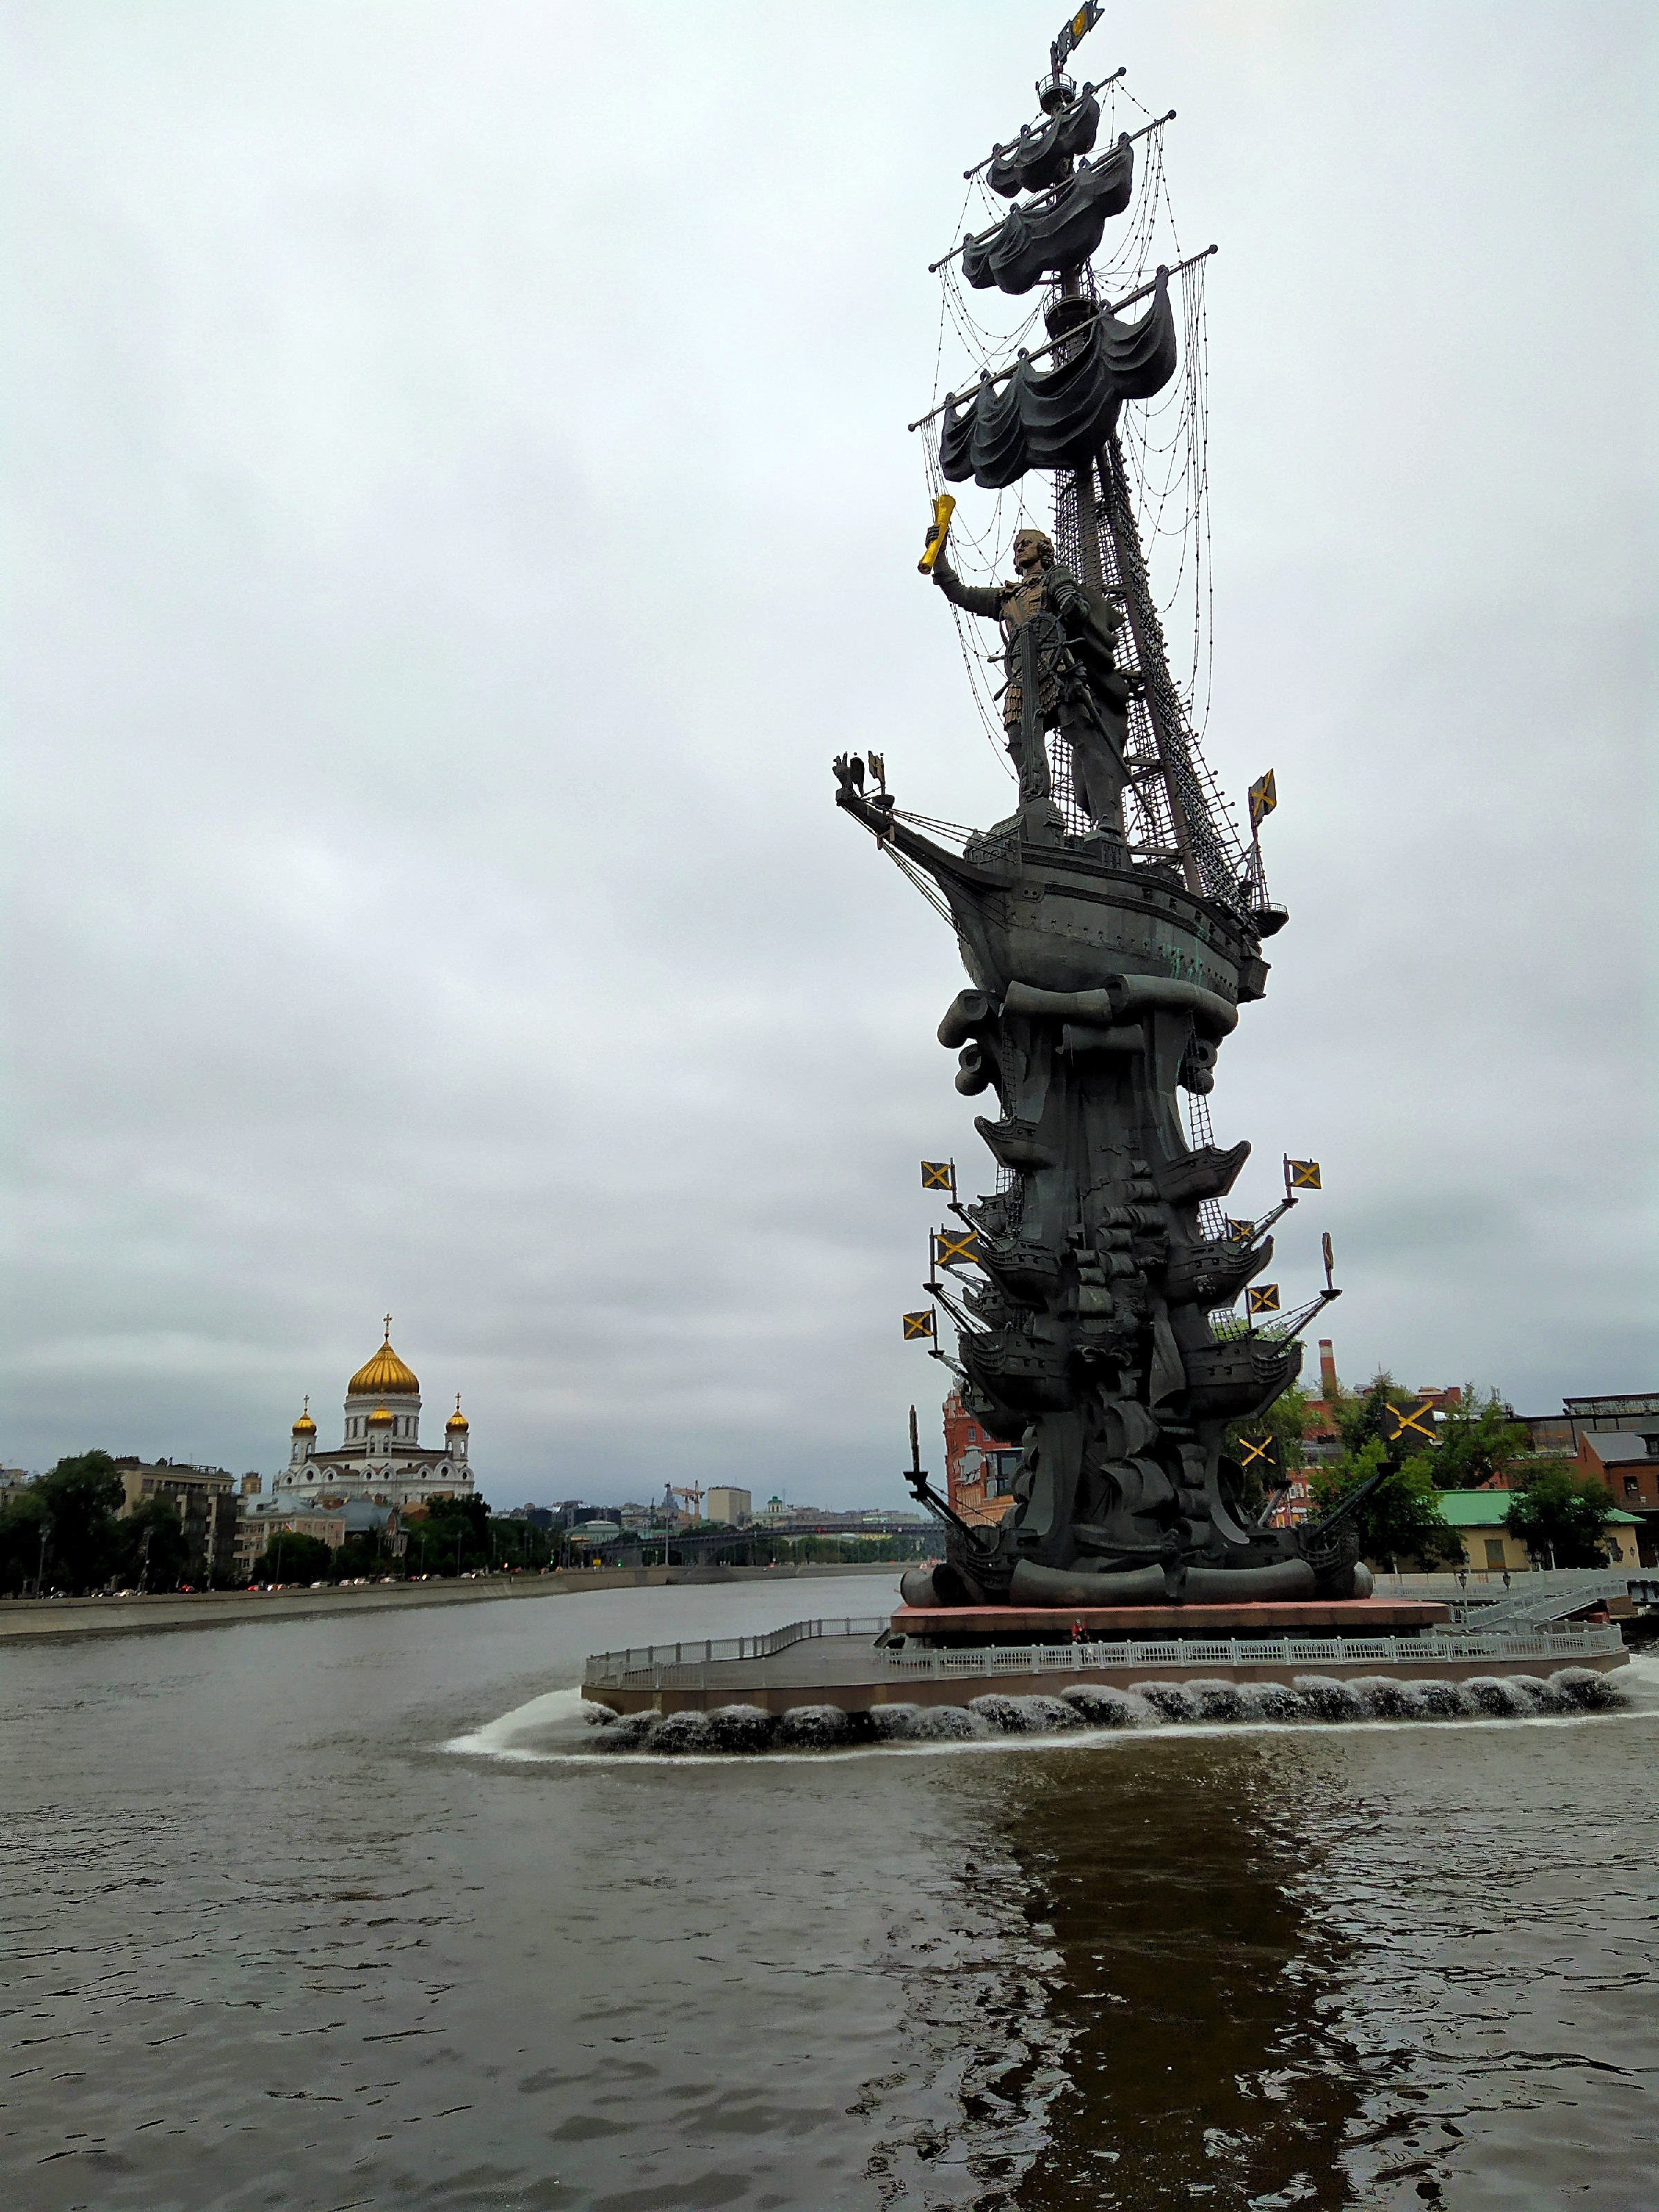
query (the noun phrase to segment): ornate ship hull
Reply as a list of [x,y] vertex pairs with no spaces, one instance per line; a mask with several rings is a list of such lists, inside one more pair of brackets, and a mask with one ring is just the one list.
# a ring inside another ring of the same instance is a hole
[[1077,839],[1046,847],[1025,844],[1012,824],[971,841],[960,856],[855,799],[849,807],[935,878],[951,908],[965,968],[977,987],[1000,999],[1012,982],[1058,993],[1084,993],[1103,988],[1115,975],[1150,974],[1208,993],[1231,1008],[1264,996],[1269,967],[1237,913],[1189,892],[1163,869],[1132,868],[1125,857],[1115,865],[1103,839]]
[[958,1051],[957,1089],[995,1092],[1001,1113],[977,1123],[1001,1171],[1000,1189],[963,1210],[975,1229],[983,1284],[961,1316],[957,1363],[964,1402],[995,1433],[1021,1439],[1014,1510],[994,1529],[953,1530],[945,1569],[911,1585],[923,1602],[1165,1602],[1182,1590],[1352,1595],[1356,1547],[1335,1530],[1312,1561],[1295,1531],[1252,1528],[1223,1445],[1228,1423],[1260,1415],[1300,1370],[1298,1343],[1249,1330],[1217,1336],[1209,1319],[1266,1266],[1270,1241],[1220,1234],[1203,1210],[1232,1187],[1250,1148],[1188,1144],[1178,1092],[1203,1090],[1241,1005],[1264,994],[1267,968],[1247,921],[1217,901],[1195,896],[1159,867],[1133,867],[1117,842],[1091,836],[1032,842],[1012,824],[952,852],[845,786],[839,803],[939,887],[971,981],[939,1023],[940,1042]]

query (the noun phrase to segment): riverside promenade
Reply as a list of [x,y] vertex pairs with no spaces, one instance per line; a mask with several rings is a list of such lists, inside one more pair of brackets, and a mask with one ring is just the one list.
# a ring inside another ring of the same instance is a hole
[[785,1584],[822,1577],[872,1575],[889,1581],[912,1562],[894,1560],[866,1565],[807,1564],[799,1565],[672,1567],[508,1573],[431,1581],[160,1595],[0,1601],[0,1644],[222,1627],[317,1616],[597,1594],[607,1591],[743,1583]]

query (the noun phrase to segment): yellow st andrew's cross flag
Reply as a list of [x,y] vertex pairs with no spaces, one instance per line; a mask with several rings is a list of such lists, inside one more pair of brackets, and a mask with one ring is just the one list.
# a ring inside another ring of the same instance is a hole
[[926,1190],[945,1190],[955,1195],[954,1161],[940,1162],[924,1160],[921,1164],[922,1188]]
[[1295,1159],[1287,1158],[1285,1163],[1287,1188],[1291,1190],[1320,1190],[1322,1187],[1320,1164],[1316,1161]]
[[1247,1474],[1253,1467],[1261,1475],[1275,1482],[1279,1478],[1280,1464],[1277,1440],[1271,1431],[1257,1436],[1246,1433],[1240,1433],[1241,1467]]
[[1275,773],[1270,769],[1249,787],[1248,799],[1252,834],[1258,832],[1263,821],[1277,806]]
[[981,1249],[977,1237],[972,1229],[953,1230],[942,1227],[933,1233],[933,1255],[935,1266],[955,1267],[978,1265]]
[[934,1314],[929,1308],[918,1312],[905,1313],[902,1316],[902,1337],[905,1341],[933,1340],[935,1334]]
[[1247,1310],[1249,1316],[1278,1312],[1280,1309],[1279,1287],[1275,1284],[1259,1284],[1247,1287]]
[[1395,1425],[1387,1441],[1391,1444],[1405,1441],[1421,1442],[1431,1446],[1437,1443],[1431,1421],[1432,1401],[1423,1397],[1407,1406],[1390,1405],[1387,1409]]

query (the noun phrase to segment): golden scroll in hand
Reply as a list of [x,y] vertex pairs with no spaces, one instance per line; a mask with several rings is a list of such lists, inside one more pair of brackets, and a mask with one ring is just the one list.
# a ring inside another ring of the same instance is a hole
[[928,530],[923,554],[918,563],[918,571],[929,575],[945,546],[950,523],[956,502],[951,495],[941,495],[935,497],[933,503],[933,520]]

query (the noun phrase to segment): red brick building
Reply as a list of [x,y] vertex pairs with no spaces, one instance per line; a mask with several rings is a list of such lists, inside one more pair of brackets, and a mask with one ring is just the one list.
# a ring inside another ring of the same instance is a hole
[[[1304,1467],[1291,1472],[1289,1487],[1272,1516],[1274,1526],[1291,1526],[1307,1518],[1311,1510],[1310,1477],[1313,1471],[1340,1458],[1343,1448],[1336,1416],[1340,1391],[1332,1340],[1318,1340],[1320,1395],[1310,1397],[1305,1405],[1303,1435]],[[1414,1400],[1425,1402],[1437,1414],[1462,1405],[1463,1393],[1459,1386],[1424,1386],[1412,1394]]]
[[1021,1455],[1021,1448],[994,1437],[964,1409],[958,1393],[953,1390],[943,1407],[948,1502],[969,1524],[1000,1522],[1013,1506],[1012,1484]]
[[1319,1340],[1321,1395],[1307,1400],[1304,1419],[1303,1439],[1304,1466],[1287,1472],[1290,1485],[1270,1517],[1273,1526],[1291,1527],[1309,1517],[1312,1505],[1310,1475],[1316,1467],[1335,1460],[1341,1452],[1341,1442],[1334,1415],[1338,1383],[1332,1340]]
[[1638,1542],[1641,1563],[1645,1566],[1659,1565],[1659,1431],[1648,1434],[1628,1431],[1584,1431],[1579,1436],[1577,1458],[1579,1473],[1593,1476],[1607,1487],[1618,1508],[1638,1516]]

